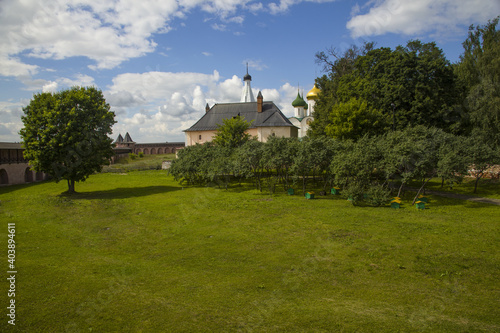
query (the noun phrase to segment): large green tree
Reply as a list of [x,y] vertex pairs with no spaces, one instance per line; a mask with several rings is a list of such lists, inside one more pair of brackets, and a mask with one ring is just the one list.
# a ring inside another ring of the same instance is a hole
[[329,48],[325,51],[318,52],[315,56],[315,60],[318,65],[322,66],[323,71],[327,74],[316,79],[316,84],[321,91],[320,97],[315,107],[313,114],[315,120],[310,124],[309,136],[324,136],[326,127],[329,123],[329,115],[332,108],[338,101],[337,92],[340,78],[351,73],[354,69],[355,62],[358,57],[364,55],[375,47],[373,42],[365,43],[361,46],[353,45],[343,52],[333,47]]
[[109,160],[113,155],[112,140],[109,136],[112,132],[112,126],[115,122],[114,113],[110,111],[110,106],[105,100],[101,91],[93,87],[72,87],[74,88],[54,93],[37,93],[23,110],[25,115],[21,117],[25,127],[20,132],[23,142],[25,157],[36,171],[42,171],[53,177],[56,181],[67,180],[69,193],[75,192],[75,182],[84,181],[92,174],[101,170],[103,165],[109,164]]
[[322,131],[327,134],[326,128],[335,118],[325,117],[325,113],[331,114],[335,107],[342,103],[349,103],[353,99],[366,102],[369,109],[381,112],[395,129],[402,129],[409,125],[422,125],[441,128],[451,132],[456,132],[460,130],[461,119],[456,111],[460,96],[453,68],[440,49],[433,43],[423,43],[416,40],[408,42],[406,46],[400,46],[393,50],[386,48],[372,49],[360,54],[351,61],[352,65],[345,70],[342,75],[332,69],[328,77],[324,77],[318,80],[322,90],[325,86],[327,91],[320,93],[315,112],[319,116],[311,125],[311,133],[317,135]]
[[338,91],[339,101],[346,102],[355,97],[367,101],[368,105],[394,118],[395,129],[402,129],[409,125],[421,125],[449,129],[451,125],[455,126],[454,108],[458,101],[459,94],[456,88],[456,81],[452,66],[438,47],[433,43],[422,43],[418,41],[409,41],[405,47],[400,46],[393,50],[386,48],[382,48],[370,51],[356,60],[355,69],[352,73],[341,78]]
[[486,141],[498,146],[500,143],[500,33],[497,29],[500,16],[483,26],[470,26],[469,30],[468,37],[463,44],[464,50],[459,63],[455,68],[461,83],[465,86],[465,100],[464,105],[470,115],[470,119],[473,127],[473,136],[480,136]]

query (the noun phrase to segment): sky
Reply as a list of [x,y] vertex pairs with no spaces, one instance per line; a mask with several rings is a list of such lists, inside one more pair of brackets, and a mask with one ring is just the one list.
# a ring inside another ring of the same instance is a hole
[[255,0],[76,0],[0,0],[0,142],[20,142],[19,131],[22,127],[22,110],[36,93],[58,91],[75,86],[94,86],[100,89],[116,116],[112,137],[129,132],[134,141],[144,143],[185,141],[184,132],[204,114],[206,104],[239,102],[247,63],[254,96],[261,90],[265,101],[272,101],[289,117],[293,115],[292,102],[299,92],[306,94],[313,87],[315,78],[324,74],[321,66],[315,63],[315,53],[332,48],[341,53],[352,45],[361,45],[365,42],[375,42],[377,47],[396,47],[416,38],[424,42],[436,42],[450,62],[457,62],[463,50],[462,45],[470,25],[483,25],[500,14],[500,0],[377,0],[361,1],[339,0],[281,0],[263,1]]

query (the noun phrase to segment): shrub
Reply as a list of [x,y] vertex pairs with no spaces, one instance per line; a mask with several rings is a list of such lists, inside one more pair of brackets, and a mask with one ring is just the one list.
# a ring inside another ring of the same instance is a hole
[[365,190],[363,184],[359,182],[350,182],[349,184],[344,187],[342,191],[342,195],[352,202],[353,206],[358,204],[364,200],[364,194]]
[[388,203],[391,197],[390,193],[390,189],[385,185],[379,184],[374,184],[376,185],[371,185],[367,191],[367,200],[371,205],[376,206],[380,206],[385,204]]

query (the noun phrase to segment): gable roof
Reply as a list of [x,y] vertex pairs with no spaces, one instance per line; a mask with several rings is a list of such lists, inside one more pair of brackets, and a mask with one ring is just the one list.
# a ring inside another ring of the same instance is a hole
[[123,143],[124,140],[122,136],[121,135],[120,133],[119,135],[115,142],[118,143]]
[[128,132],[127,132],[125,136],[124,142],[127,143],[132,143],[134,142],[131,138]]
[[251,126],[248,128],[267,127],[295,127],[273,102],[263,102],[261,113],[257,112],[257,102],[246,102],[242,103],[231,103],[215,104],[210,110],[205,113],[201,119],[188,129],[184,130],[185,132],[211,130],[217,130],[218,125],[223,123],[223,119],[232,118],[238,116],[244,117],[246,121],[251,122]]

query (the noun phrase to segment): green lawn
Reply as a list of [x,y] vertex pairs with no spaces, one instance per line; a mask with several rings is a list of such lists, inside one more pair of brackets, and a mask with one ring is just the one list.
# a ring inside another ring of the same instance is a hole
[[[301,195],[288,196],[283,191],[271,196],[247,187],[234,186],[229,189],[182,187],[163,171],[150,171],[99,174],[76,186],[77,195],[69,197],[61,195],[67,184],[50,182],[0,188],[1,249],[7,257],[7,223],[16,223],[17,262],[16,299],[16,327],[10,327],[4,313],[0,331],[41,332],[499,332],[500,326],[500,206],[496,206],[432,196],[426,210],[418,210],[411,205],[412,194],[408,192],[403,209],[355,207],[340,197],[327,196],[308,201]],[[3,307],[6,314],[8,284],[4,278],[1,289]],[[8,269],[4,259],[4,275]]]

